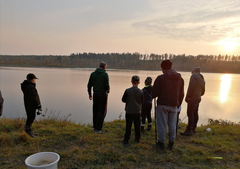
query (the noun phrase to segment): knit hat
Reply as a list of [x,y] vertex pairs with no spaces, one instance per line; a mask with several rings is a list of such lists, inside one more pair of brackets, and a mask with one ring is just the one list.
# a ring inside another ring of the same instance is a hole
[[172,67],[172,62],[169,60],[163,60],[161,64],[161,68],[165,70],[171,69]]
[[145,85],[151,85],[152,81],[152,78],[151,77],[147,77],[145,81]]
[[200,67],[195,67],[192,71],[192,73],[200,73]]

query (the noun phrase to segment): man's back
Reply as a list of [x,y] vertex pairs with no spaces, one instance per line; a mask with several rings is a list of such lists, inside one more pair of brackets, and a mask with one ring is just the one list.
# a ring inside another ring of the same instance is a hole
[[98,68],[93,72],[91,73],[88,84],[88,90],[89,94],[91,92],[91,88],[93,87],[93,91],[96,93],[103,93],[109,91],[109,82],[108,73],[107,75],[106,70],[99,68]]
[[126,113],[133,114],[140,114],[141,106],[142,108],[143,98],[143,91],[137,87],[135,86],[132,87],[127,89],[126,89],[122,98],[122,101],[127,104],[126,105],[125,107]]
[[205,82],[203,76],[199,73],[195,73],[191,76],[190,80],[187,93],[186,98],[195,99],[200,99],[203,94],[204,96],[205,90]]
[[157,78],[154,83],[153,88],[152,94],[153,98],[158,97],[158,102],[157,100],[158,105],[176,106],[180,106],[182,102],[184,96],[184,92],[183,85],[184,87],[184,82],[180,74],[175,71],[176,70],[170,69],[165,71],[164,70],[164,74],[157,77]]

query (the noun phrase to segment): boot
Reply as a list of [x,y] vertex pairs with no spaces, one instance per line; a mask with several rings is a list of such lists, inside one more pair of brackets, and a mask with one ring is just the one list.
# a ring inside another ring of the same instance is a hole
[[32,126],[31,124],[31,128],[30,126],[31,130],[31,132],[33,136],[37,137],[38,133],[34,133]]
[[146,130],[149,131],[151,130],[151,126],[153,125],[149,124],[148,125],[148,126]]
[[171,150],[173,149],[174,142],[169,141],[168,147],[170,151]]
[[30,127],[26,126],[25,127],[25,131],[30,137],[34,138],[35,137],[32,133],[32,131]]
[[164,150],[164,143],[162,143],[158,140],[157,144],[156,142],[156,147],[160,149],[160,150]]
[[185,136],[192,136],[193,135],[192,128],[187,127],[185,131],[180,133],[180,135]]

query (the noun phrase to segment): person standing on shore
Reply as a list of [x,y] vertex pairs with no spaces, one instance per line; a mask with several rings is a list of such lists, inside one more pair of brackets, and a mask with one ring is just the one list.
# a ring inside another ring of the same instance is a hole
[[[95,71],[91,73],[87,86],[88,90],[89,100],[93,100],[93,126],[95,133],[99,133],[101,134],[103,133],[102,129],[104,120],[106,114],[107,102],[107,98],[110,91],[109,78],[107,72],[106,74],[106,69],[107,65],[105,62],[101,62],[99,66]],[[93,89],[93,97],[92,94],[92,87]]]
[[188,125],[185,131],[180,133],[181,135],[186,136],[192,136],[194,132],[195,134],[198,120],[199,119],[198,112],[199,105],[201,101],[201,96],[203,96],[205,92],[205,83],[204,78],[202,74],[200,74],[200,69],[199,67],[195,67],[192,72],[191,78],[190,79],[188,88],[185,100],[187,103],[187,111],[188,121]]
[[151,130],[152,124],[151,112],[152,108],[152,88],[153,88],[151,84],[152,84],[152,79],[151,77],[147,77],[145,81],[145,87],[142,89],[144,94],[144,101],[142,105],[142,109],[141,116],[142,120],[141,127],[141,132],[145,131],[144,130],[145,122],[146,122],[146,118],[147,118],[148,124],[148,126],[146,130],[149,131]]
[[141,112],[143,100],[144,99],[143,92],[142,90],[138,88],[138,84],[140,83],[140,79],[139,76],[134,75],[132,78],[131,83],[132,81],[132,87],[126,89],[122,97],[122,102],[126,103],[125,105],[125,109],[126,113],[125,116],[126,124],[126,128],[123,142],[123,146],[128,146],[128,142],[130,138],[131,132],[132,122],[134,122],[135,136],[135,142],[138,143],[140,142],[141,131],[140,128],[140,122]]
[[2,115],[3,109],[3,104],[4,100],[2,96],[1,91],[0,92],[0,117]]
[[165,138],[167,131],[167,126],[168,124],[169,136],[169,141],[168,148],[172,151],[176,135],[177,110],[177,108],[181,105],[184,95],[184,82],[180,74],[175,71],[172,67],[172,62],[169,60],[163,60],[161,64],[161,66],[163,74],[158,76],[155,81],[153,87],[152,93],[152,97],[154,98],[158,97],[157,102],[157,111],[156,116],[157,120],[158,142],[156,143],[156,147],[162,149],[160,150],[164,150],[164,144]]
[[32,123],[34,122],[36,115],[36,111],[37,109],[41,111],[42,111],[42,108],[40,100],[37,89],[36,88],[36,79],[38,79],[34,74],[30,73],[26,76],[27,80],[24,80],[22,84],[21,82],[21,89],[24,95],[24,104],[27,116],[27,118],[25,126],[25,131],[30,137],[34,137],[36,136],[32,128]]

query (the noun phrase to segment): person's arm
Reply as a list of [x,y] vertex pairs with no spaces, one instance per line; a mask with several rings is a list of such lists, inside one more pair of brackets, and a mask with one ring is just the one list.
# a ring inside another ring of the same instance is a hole
[[185,100],[187,102],[191,97],[195,87],[196,83],[196,79],[193,74],[190,79],[188,88],[187,93]]
[[91,80],[92,75],[90,75],[89,80],[87,86],[88,91],[89,99],[92,100],[92,92],[91,94],[92,86],[93,86],[92,83],[92,78]]
[[122,97],[122,102],[126,103],[127,99],[127,92],[126,89]]
[[[205,93],[205,80],[202,88],[201,95],[202,97]],[[201,77],[204,81],[204,76],[203,78],[202,74],[200,74]]]
[[180,88],[179,99],[179,104],[178,109],[181,105],[184,97],[184,81],[182,77],[181,79],[181,83],[179,84],[181,84]]
[[3,105],[4,100],[2,96],[1,91],[0,92],[0,117],[2,115]]
[[109,81],[109,77],[107,73],[106,72],[105,81],[105,86],[104,84],[106,91],[106,93],[110,93],[110,88]]
[[153,88],[152,89],[152,93],[151,94],[153,98],[155,98],[159,96],[159,89],[160,85],[158,77],[154,82]]

